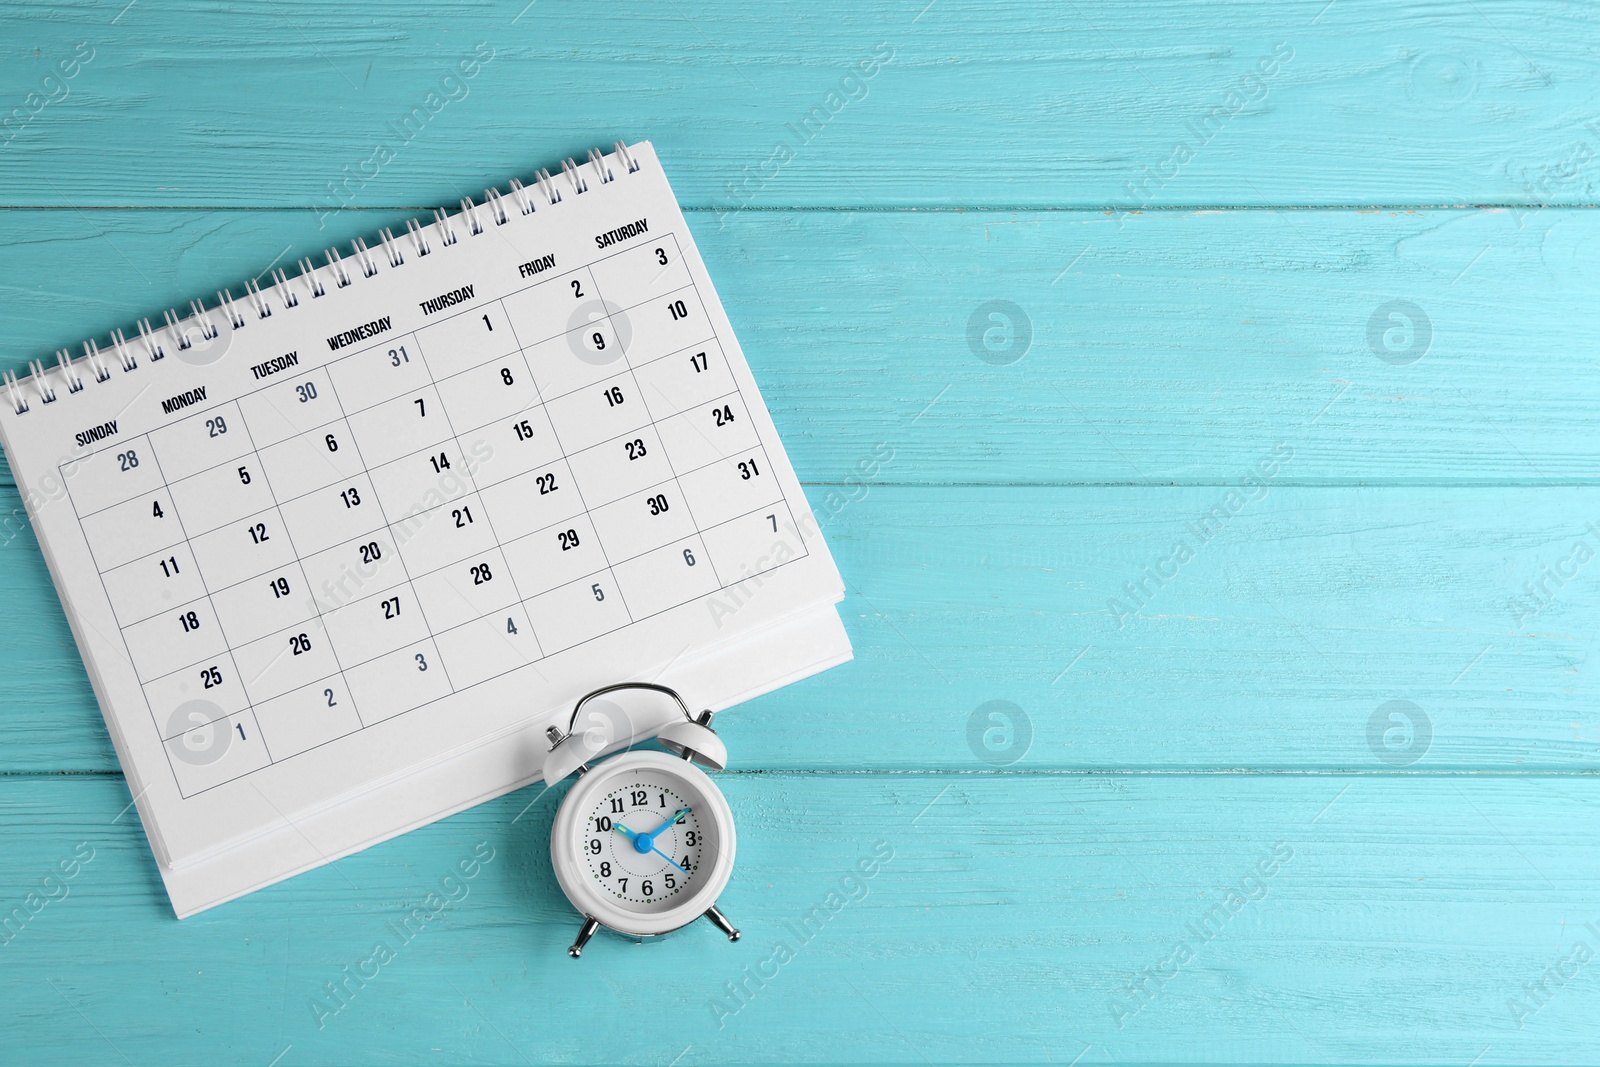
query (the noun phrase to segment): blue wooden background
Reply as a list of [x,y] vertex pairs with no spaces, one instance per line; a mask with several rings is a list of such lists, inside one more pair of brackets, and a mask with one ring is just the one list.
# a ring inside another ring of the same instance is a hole
[[[9,3],[0,14],[0,361],[8,368],[349,239],[619,137],[654,140],[843,570],[856,662],[724,716],[735,766],[722,780],[741,822],[740,864],[723,904],[747,935],[733,946],[702,925],[644,947],[605,937],[577,964],[563,954],[575,924],[546,863],[554,796],[513,795],[181,924],[173,920],[65,622],[8,477],[0,504],[0,911],[29,907],[0,947],[0,1060],[19,1063],[235,1064],[889,1062],[1556,1064],[1600,1062],[1600,727],[1595,649],[1600,593],[1600,366],[1591,322],[1600,280],[1600,9],[1527,0],[904,2],[536,2],[65,0]],[[390,962],[340,1003],[325,995],[477,848],[495,856]]]

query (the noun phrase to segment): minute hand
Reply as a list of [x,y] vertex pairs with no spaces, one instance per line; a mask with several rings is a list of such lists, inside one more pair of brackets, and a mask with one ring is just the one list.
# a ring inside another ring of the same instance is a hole
[[686,805],[670,816],[654,830],[650,832],[649,836],[652,840],[661,833],[691,811],[690,806]]

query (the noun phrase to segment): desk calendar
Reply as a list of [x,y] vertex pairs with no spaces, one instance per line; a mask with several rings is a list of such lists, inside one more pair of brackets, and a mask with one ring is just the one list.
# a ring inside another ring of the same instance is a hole
[[166,316],[7,378],[0,434],[177,912],[185,916],[530,782],[541,772],[543,729],[582,692],[620,680],[665,681],[706,707],[721,708],[850,658],[835,608],[843,587],[652,147],[645,141],[518,184],[327,259]]

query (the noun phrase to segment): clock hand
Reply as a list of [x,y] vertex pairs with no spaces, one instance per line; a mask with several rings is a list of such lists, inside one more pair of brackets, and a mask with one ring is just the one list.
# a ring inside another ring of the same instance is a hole
[[668,827],[676,823],[678,819],[689,813],[691,809],[689,805],[685,805],[667,819],[648,835],[653,839]]
[[655,838],[676,822],[680,818],[691,810],[689,806],[685,805],[653,830],[647,833],[637,833],[629,832],[630,837],[633,841],[636,849],[641,853],[646,853],[652,850]]
[[652,843],[651,850],[664,858],[675,867],[687,876],[690,872],[680,865],[668,855],[663,852]]
[[634,844],[637,851],[645,853],[653,851],[665,858],[687,876],[690,872],[657,847],[654,842],[654,834],[659,832],[678,817],[674,817],[652,834],[640,834],[635,832],[618,822],[613,822],[613,829],[617,830],[629,838]]

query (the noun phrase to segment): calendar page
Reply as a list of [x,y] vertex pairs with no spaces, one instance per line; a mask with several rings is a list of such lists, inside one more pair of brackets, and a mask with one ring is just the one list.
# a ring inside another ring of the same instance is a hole
[[[544,755],[527,737],[590,689],[622,680],[693,677],[687,700],[713,708],[849,658],[833,607],[843,586],[652,148],[646,141],[445,215],[260,288],[108,342],[9,385],[0,433],[167,881],[259,838],[304,836],[297,823],[322,827],[309,858],[258,847],[259,862],[185,895],[182,914],[529,781]],[[479,770],[407,791],[419,770],[477,753]],[[482,781],[483,750],[514,736],[517,751],[494,753],[494,781]],[[405,815],[386,814],[385,793],[407,797]],[[330,823],[325,811],[360,812]]]

